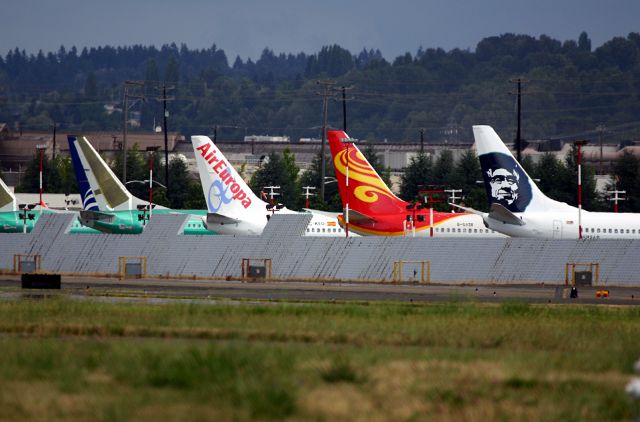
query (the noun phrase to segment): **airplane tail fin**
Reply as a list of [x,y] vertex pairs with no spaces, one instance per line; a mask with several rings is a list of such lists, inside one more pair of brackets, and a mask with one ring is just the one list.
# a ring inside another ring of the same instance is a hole
[[[407,203],[396,196],[386,184],[366,159],[355,144],[348,142],[349,136],[343,131],[328,131],[328,139],[343,206],[345,208],[348,195],[349,209],[367,216],[390,213],[405,212]],[[347,165],[349,177],[349,185],[347,188]]]
[[83,210],[94,211],[99,211],[95,196],[92,190],[78,151],[77,137],[73,135],[68,135],[69,148],[73,166],[81,197]]
[[84,190],[83,203],[85,209],[94,210],[95,205],[100,211],[115,210],[131,210],[134,205],[134,197],[130,194],[108,166],[102,159],[85,137],[79,138],[71,135],[68,139],[76,176],[82,194]]
[[0,178],[0,212],[13,212],[17,211],[17,202],[15,197],[9,189],[7,185]]
[[517,161],[492,127],[488,126],[472,126],[478,155],[480,162],[489,205],[498,204],[512,212],[539,211],[545,211],[560,203],[552,200],[542,193],[535,183]]
[[208,212],[219,217],[227,217],[235,220],[246,219],[265,219],[267,203],[256,196],[208,136],[193,136],[191,137],[203,191],[207,204]]

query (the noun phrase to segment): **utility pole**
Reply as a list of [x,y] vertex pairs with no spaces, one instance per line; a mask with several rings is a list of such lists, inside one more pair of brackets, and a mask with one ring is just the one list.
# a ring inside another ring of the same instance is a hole
[[168,143],[167,120],[168,115],[167,106],[167,101],[173,101],[176,97],[167,97],[166,90],[172,90],[176,87],[172,86],[167,87],[163,82],[162,91],[162,96],[156,99],[163,102],[163,124],[164,140],[165,162],[165,182],[167,193],[167,198],[169,195],[169,191],[170,187],[169,176]]
[[423,154],[424,152],[424,128],[422,128],[419,130],[420,134],[420,154]]
[[[523,94],[522,91],[522,84],[528,82],[526,79],[519,78],[509,80],[512,83],[517,83],[517,93],[514,94],[517,95],[517,133],[515,142],[516,144],[517,159],[518,163],[521,163],[521,151],[522,147],[521,128],[521,98]],[[511,96],[515,93],[510,92]]]
[[123,170],[122,183],[126,183],[127,173],[127,137],[128,115],[128,107],[129,109],[128,100],[130,98],[142,99],[145,97],[141,95],[135,95],[129,94],[129,88],[137,86],[140,87],[145,86],[143,81],[128,80],[124,82],[123,91],[123,100],[124,104],[123,109]]
[[596,127],[596,131],[597,131],[599,135],[600,157],[600,170],[601,174],[605,174],[603,158],[603,134],[606,130],[606,127],[602,124],[601,124]]
[[54,122],[53,125],[53,147],[52,156],[52,160],[55,161],[56,153],[56,133],[57,123]]
[[350,100],[354,98],[353,97],[347,98],[346,95],[346,91],[351,89],[354,87],[348,87],[342,86],[341,89],[342,96],[343,114],[343,130],[346,134],[347,130],[347,119],[346,102],[348,98]]
[[328,103],[328,99],[334,95],[332,87],[335,83],[334,81],[327,80],[319,81],[315,82],[322,87],[322,92],[316,92],[316,94],[323,97],[323,119],[322,132],[321,155],[321,171],[320,194],[320,198],[324,203],[325,197],[325,151],[326,135],[327,121]]
[[575,141],[575,145],[577,146],[577,157],[578,179],[578,219],[579,239],[582,239],[582,219],[581,215],[582,209],[582,180],[581,157],[581,147],[587,144],[587,140],[582,140],[580,141]]

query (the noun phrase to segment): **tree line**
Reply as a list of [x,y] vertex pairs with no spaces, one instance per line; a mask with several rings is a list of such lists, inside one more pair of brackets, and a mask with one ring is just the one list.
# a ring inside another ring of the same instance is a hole
[[[174,100],[169,103],[169,129],[186,134],[211,134],[215,129],[221,139],[240,139],[247,134],[287,135],[292,139],[319,136],[322,100],[316,93],[318,79],[335,80],[336,95],[342,86],[350,87],[347,103],[350,134],[359,139],[398,141],[416,140],[423,128],[427,142],[458,142],[471,140],[471,125],[490,124],[500,133],[514,133],[515,116],[512,78],[525,78],[523,105],[523,135],[528,139],[595,136],[595,127],[605,126],[607,139],[618,141],[638,137],[640,126],[637,117],[640,110],[640,33],[631,33],[624,37],[615,37],[594,49],[587,34],[583,32],[576,40],[560,41],[544,35],[537,38],[528,35],[506,34],[482,39],[473,50],[429,48],[402,55],[388,62],[379,50],[365,49],[355,54],[337,45],[327,46],[313,54],[276,54],[267,47],[257,60],[235,58],[231,64],[224,51],[213,44],[210,48],[193,50],[184,45],[104,47],[78,49],[61,47],[57,52],[30,54],[16,48],[0,59],[0,122],[19,122],[24,129],[50,130],[54,123],[63,129],[76,131],[121,130],[123,81],[140,80],[146,82],[141,92],[147,100],[135,103],[131,110],[140,112],[140,130],[149,130],[162,119],[163,113],[158,98],[163,87],[169,87]],[[342,127],[342,109],[339,103],[330,101],[328,120],[331,126]]]

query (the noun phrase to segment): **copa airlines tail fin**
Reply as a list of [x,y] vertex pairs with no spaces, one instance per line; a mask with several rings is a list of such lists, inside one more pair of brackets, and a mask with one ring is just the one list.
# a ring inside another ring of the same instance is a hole
[[0,179],[0,212],[13,212],[17,211],[17,202],[15,196],[11,192],[5,183]]
[[89,211],[98,211],[99,209],[95,196],[91,188],[89,180],[88,181],[87,171],[82,163],[78,150],[77,137],[69,134],[68,139],[70,149],[70,153],[74,170],[80,193],[82,201],[82,209]]
[[83,202],[84,210],[97,211],[131,210],[141,201],[131,195],[120,181],[91,145],[85,137],[79,138],[70,135],[68,139],[73,163]]
[[222,153],[208,136],[191,136],[192,142],[204,195],[207,203],[209,221],[216,221],[225,224],[242,221],[252,221],[259,222],[263,225],[266,224],[266,202],[257,197],[226,159]]
[[[366,159],[355,144],[348,143],[349,137],[344,131],[328,131],[328,138],[343,205],[346,208],[347,198],[350,212],[356,212],[359,218],[363,219],[367,217],[374,221],[373,215],[406,212],[406,202],[397,197],[385,183]],[[347,165],[349,176],[349,186],[347,186]]]
[[520,165],[492,127],[488,126],[472,126],[477,150],[481,166],[484,183],[492,214],[501,221],[506,220],[514,220],[511,213],[524,213],[525,211],[540,212],[565,209],[568,205],[552,200],[541,192],[534,182]]

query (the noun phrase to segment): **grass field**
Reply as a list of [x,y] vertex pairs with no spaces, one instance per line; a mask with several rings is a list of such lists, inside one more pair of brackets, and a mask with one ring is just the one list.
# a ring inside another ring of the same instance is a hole
[[277,419],[300,420],[546,420],[632,420],[636,412],[624,392],[634,361],[640,357],[640,309],[636,307],[539,306],[514,303],[491,305],[458,302],[422,305],[407,304],[277,303],[250,304],[238,303],[143,305],[52,298],[0,302],[0,420],[234,420]]

